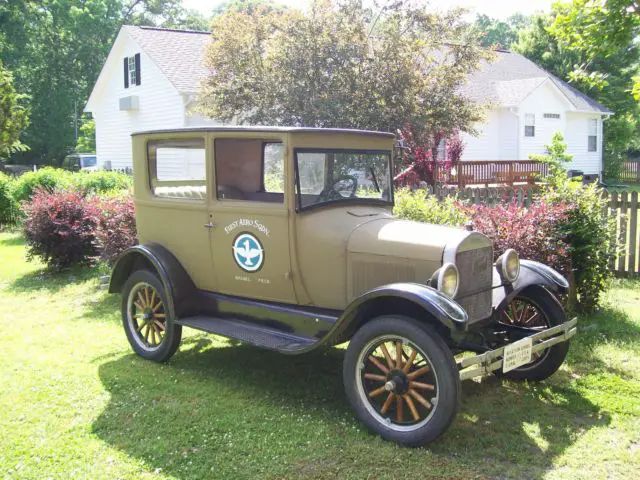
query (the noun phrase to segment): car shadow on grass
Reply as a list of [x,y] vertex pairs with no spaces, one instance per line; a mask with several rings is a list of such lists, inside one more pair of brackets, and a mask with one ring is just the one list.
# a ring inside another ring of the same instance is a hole
[[[405,464],[405,474],[413,468],[418,476],[434,462],[450,464],[458,476],[465,477],[471,472],[478,476],[497,476],[508,478],[539,478],[552,467],[554,460],[591,428],[609,423],[609,417],[569,385],[513,383],[490,377],[479,383],[471,380],[463,383],[462,405],[457,419],[445,435],[429,447],[415,450],[398,448],[364,431],[347,403],[342,384],[343,350],[329,349],[295,358],[246,346],[209,347],[207,337],[189,337],[187,344],[168,364],[159,366],[129,354],[99,366],[100,379],[111,395],[109,403],[93,425],[94,431],[101,439],[132,456],[143,460],[152,470],[159,469],[178,478],[197,478],[215,471],[230,476],[240,467],[244,473],[235,477],[299,476],[295,466],[309,457],[320,463],[329,462],[339,471],[352,473],[356,479],[376,473],[378,477],[394,477],[391,470],[386,476],[386,454]],[[278,467],[267,463],[271,448],[277,451]],[[330,470],[317,478],[334,477]],[[359,463],[366,466],[354,471]]]

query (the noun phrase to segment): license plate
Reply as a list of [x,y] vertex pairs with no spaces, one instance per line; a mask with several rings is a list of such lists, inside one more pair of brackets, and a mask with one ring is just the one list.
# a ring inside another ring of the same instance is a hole
[[504,347],[503,366],[503,373],[513,370],[521,366],[531,362],[532,354],[532,341],[531,337],[527,337],[508,345]]

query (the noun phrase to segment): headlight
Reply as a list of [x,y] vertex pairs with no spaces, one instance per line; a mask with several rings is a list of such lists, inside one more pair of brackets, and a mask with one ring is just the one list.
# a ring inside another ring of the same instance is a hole
[[454,298],[458,291],[459,281],[458,269],[453,263],[446,263],[438,270],[434,274],[431,282],[433,287],[437,289],[450,298]]
[[496,266],[503,278],[510,283],[512,283],[516,281],[519,275],[520,269],[520,264],[519,257],[516,251],[512,249],[507,249],[498,259],[496,262]]

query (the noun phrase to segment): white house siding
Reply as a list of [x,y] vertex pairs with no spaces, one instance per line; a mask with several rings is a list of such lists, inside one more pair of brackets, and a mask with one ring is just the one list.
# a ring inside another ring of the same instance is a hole
[[[118,47],[116,43],[115,59],[109,67],[111,71],[107,72],[105,90],[99,94],[99,99],[92,112],[96,121],[96,144],[97,154],[100,161],[110,161],[112,168],[120,168],[131,167],[131,132],[155,129],[183,127],[185,122],[183,98],[171,83],[155,64],[133,40],[125,37]],[[125,89],[123,75],[123,58],[137,54],[141,54],[141,86],[131,85]],[[139,110],[119,111],[119,98],[134,95],[139,99]]]
[[[528,159],[530,154],[546,154],[545,145],[550,144],[553,136],[556,132],[560,132],[566,137],[565,127],[566,123],[567,108],[570,106],[559,91],[548,82],[532,92],[519,106],[520,126],[519,130],[520,144],[518,160]],[[525,137],[525,119],[527,114],[535,114],[535,137]],[[560,119],[550,119],[544,118],[544,114],[560,114]]]
[[499,141],[500,117],[496,110],[492,110],[487,113],[486,123],[475,125],[479,135],[474,136],[464,133],[462,135],[462,139],[465,144],[465,148],[462,157],[462,161],[476,161],[495,160],[499,159],[501,145]]
[[[602,169],[602,139],[603,127],[602,120],[598,114],[574,113],[572,112],[567,114],[567,134],[565,139],[568,146],[568,152],[573,155],[573,159],[571,163],[567,164],[566,168],[583,171],[586,174],[599,174]],[[588,152],[588,121],[591,119],[597,119],[598,123],[598,131],[597,152]]]
[[499,146],[498,148],[499,156],[495,159],[507,161],[510,160],[519,160],[519,120],[517,112],[505,108],[498,111],[499,122],[498,135]]

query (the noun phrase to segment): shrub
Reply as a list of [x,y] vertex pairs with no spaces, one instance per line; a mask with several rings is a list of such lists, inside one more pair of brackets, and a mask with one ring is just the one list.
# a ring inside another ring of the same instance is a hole
[[13,179],[0,171],[0,228],[7,225],[14,225],[19,217],[19,206],[13,197]]
[[36,189],[43,189],[47,191],[52,192],[57,189],[61,189],[68,188],[71,184],[72,173],[64,170],[50,167],[46,167],[34,172],[28,172],[19,177],[15,182],[13,196],[18,203],[30,200]]
[[514,203],[506,205],[499,204],[493,207],[482,205],[474,205],[464,208],[472,218],[474,229],[486,235],[493,241],[495,259],[509,248],[515,248],[521,258],[535,260],[548,265],[567,276],[571,269],[571,260],[568,253],[570,247],[559,228],[569,218],[571,207],[561,203],[557,204],[552,204],[545,202],[538,202],[527,208],[522,208]]
[[435,196],[430,195],[424,190],[409,191],[408,189],[402,189],[395,192],[395,203],[394,214],[400,218],[434,224],[440,224],[454,226],[461,226],[466,224],[469,220],[469,216],[462,207],[460,203],[449,197],[448,197],[440,203]]
[[112,171],[81,171],[76,173],[72,174],[72,181],[73,185],[86,194],[99,194],[130,189],[132,185],[132,177],[124,173]]
[[133,197],[130,195],[121,195],[108,198],[96,199],[96,203],[99,213],[96,231],[95,234],[96,246],[100,254],[101,259],[111,263],[127,248],[137,243],[136,235],[135,208]]
[[574,267],[575,285],[579,309],[586,312],[594,310],[599,304],[612,276],[608,264],[614,253],[611,247],[611,242],[615,237],[615,219],[605,216],[608,203],[602,196],[602,191],[596,184],[584,185],[579,181],[565,178],[557,180],[554,185],[546,187],[543,192],[542,197],[545,201],[555,204],[567,203],[571,205],[567,217],[558,225],[558,232],[565,237],[570,247],[568,252]]
[[37,188],[32,197],[31,202],[23,204],[25,214],[24,231],[28,248],[27,253],[29,259],[38,256],[51,268],[57,270],[63,270],[77,264],[90,264],[98,254],[94,239],[98,212],[93,202],[87,202],[82,192],[75,190],[50,192],[43,188]]

